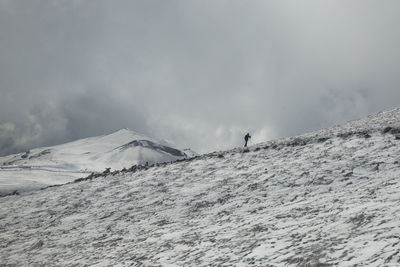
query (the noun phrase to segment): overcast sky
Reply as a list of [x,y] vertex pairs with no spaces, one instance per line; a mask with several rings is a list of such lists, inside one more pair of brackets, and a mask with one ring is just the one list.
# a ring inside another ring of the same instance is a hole
[[156,0],[97,1],[69,0],[0,0],[0,156],[39,146],[53,145],[85,137],[104,134],[126,127],[153,137],[170,141],[180,148],[190,147],[200,153],[230,148],[243,145],[243,136],[248,132],[253,135],[252,143],[298,134],[354,119],[385,109],[399,106],[400,94],[400,1],[336,0],[271,1],[219,0]]

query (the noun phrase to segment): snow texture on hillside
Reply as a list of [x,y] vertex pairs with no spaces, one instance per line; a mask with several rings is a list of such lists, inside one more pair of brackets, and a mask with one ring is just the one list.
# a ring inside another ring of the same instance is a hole
[[254,266],[400,266],[400,108],[364,119],[301,136],[251,146],[248,152],[240,149],[206,155],[174,163],[137,168],[116,174],[15,196],[0,198],[0,262],[6,266]]
[[188,157],[184,152],[173,148],[162,141],[155,140],[127,129],[122,129],[111,134],[95,137],[91,137],[60,145],[51,147],[37,148],[26,152],[4,157],[0,157],[0,194],[7,194],[14,191],[23,191],[42,188],[49,185],[64,184],[85,176],[92,172],[103,172],[107,167],[113,170],[131,167],[132,165],[149,163],[168,162]]

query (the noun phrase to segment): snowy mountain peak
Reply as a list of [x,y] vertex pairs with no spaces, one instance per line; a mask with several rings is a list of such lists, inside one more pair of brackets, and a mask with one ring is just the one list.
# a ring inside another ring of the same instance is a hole
[[146,136],[141,134],[127,128],[124,128],[120,129],[111,133],[112,134],[104,135],[106,136],[113,137],[111,136],[120,137],[127,137],[134,138],[139,136],[143,138],[144,137],[149,138]]
[[130,167],[137,164],[149,164],[163,162],[168,162],[189,157],[183,151],[169,146],[165,142],[154,139],[125,128],[119,130],[107,135],[86,138],[63,144],[51,147],[36,148],[26,152],[0,158],[0,194],[23,189],[38,188],[48,185],[65,183],[86,175],[92,172],[101,172],[108,168],[115,170]]
[[[130,141],[142,139],[149,140],[153,140],[153,139],[145,135],[136,132],[127,128],[123,128],[123,129],[118,130],[106,135],[105,135],[83,139],[82,140],[85,140],[89,142],[92,141],[97,142],[95,143],[103,142],[107,144],[112,144],[114,147],[114,144],[121,144],[130,142]],[[74,141],[76,142],[80,142],[81,140],[77,140],[79,141]]]

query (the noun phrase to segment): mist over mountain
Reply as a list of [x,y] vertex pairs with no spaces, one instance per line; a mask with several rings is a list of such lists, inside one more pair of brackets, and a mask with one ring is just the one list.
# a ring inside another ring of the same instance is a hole
[[325,0],[284,1],[280,0],[220,0],[184,1],[180,0],[158,1],[98,0],[94,1],[72,0],[31,0],[23,1],[1,0],[0,8],[0,156],[22,152],[37,147],[50,146],[107,133],[124,127],[165,140],[170,140],[178,147],[189,147],[200,153],[229,149],[241,145],[245,133],[251,131],[256,142],[292,136],[362,117],[388,108],[397,107],[400,97],[400,52],[400,31],[396,30],[400,22],[400,0],[355,0],[349,1]]

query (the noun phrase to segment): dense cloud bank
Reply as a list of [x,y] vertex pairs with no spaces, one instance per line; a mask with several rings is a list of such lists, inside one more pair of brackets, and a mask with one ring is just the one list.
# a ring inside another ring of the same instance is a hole
[[253,135],[253,142],[295,134],[356,118],[387,108],[397,106],[400,95],[398,88],[400,73],[399,34],[396,30],[399,20],[397,13],[400,3],[396,1],[301,1],[294,2],[270,1],[118,1],[1,1],[0,9],[0,156],[38,146],[51,145],[84,137],[107,133],[124,127],[175,143],[178,147],[191,147],[199,153],[242,145],[243,135],[249,130]]

